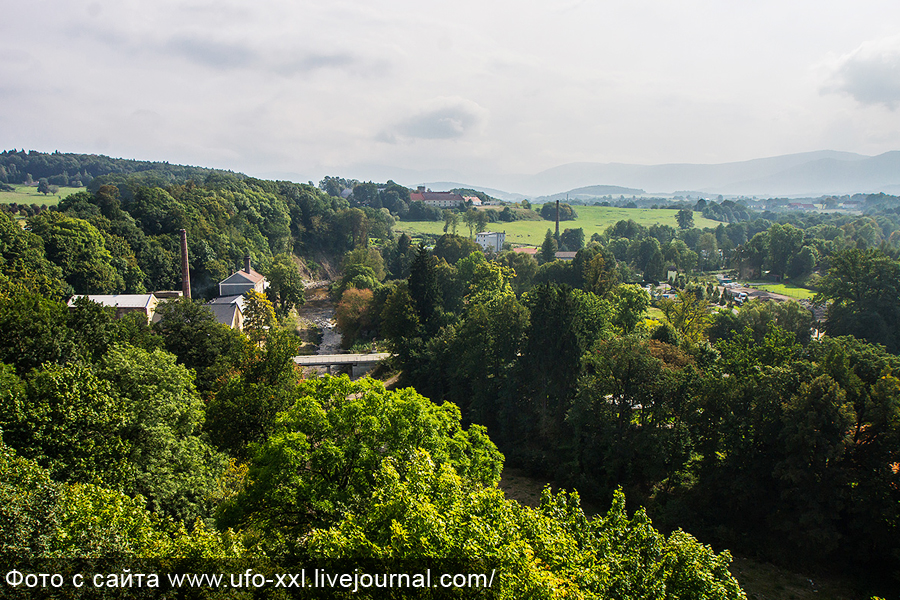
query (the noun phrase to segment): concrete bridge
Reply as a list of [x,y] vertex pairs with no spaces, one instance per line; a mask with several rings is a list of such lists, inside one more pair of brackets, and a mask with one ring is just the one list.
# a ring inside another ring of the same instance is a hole
[[348,354],[314,355],[294,356],[294,362],[299,365],[306,367],[326,367],[327,373],[331,374],[333,366],[351,365],[351,377],[355,379],[364,375],[374,367],[379,362],[394,356],[390,353],[371,353],[369,354]]

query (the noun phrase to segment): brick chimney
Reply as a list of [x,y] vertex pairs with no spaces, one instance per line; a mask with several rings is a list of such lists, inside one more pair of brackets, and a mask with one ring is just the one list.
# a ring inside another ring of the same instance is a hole
[[184,297],[191,298],[191,291],[187,240],[187,233],[185,229],[180,229],[181,245],[182,271],[183,282],[182,283],[182,291]]
[[245,256],[244,261],[244,271],[248,273],[252,272],[251,271],[251,257],[249,254]]

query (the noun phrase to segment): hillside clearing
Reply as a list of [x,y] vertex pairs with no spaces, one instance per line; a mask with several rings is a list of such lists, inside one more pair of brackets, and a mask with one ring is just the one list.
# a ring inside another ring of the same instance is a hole
[[29,205],[33,204],[42,205],[53,206],[57,205],[60,200],[72,194],[85,189],[76,187],[60,187],[58,194],[42,194],[37,191],[37,186],[29,186],[18,184],[14,184],[15,191],[11,192],[7,191],[0,191],[0,204],[10,204],[15,203]]

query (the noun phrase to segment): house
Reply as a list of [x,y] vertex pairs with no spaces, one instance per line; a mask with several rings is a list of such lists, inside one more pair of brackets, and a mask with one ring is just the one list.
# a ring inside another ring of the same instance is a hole
[[576,256],[577,252],[571,251],[557,251],[555,254],[555,260],[570,261],[574,260],[575,256]]
[[435,192],[427,191],[424,186],[418,186],[417,192],[410,193],[410,202],[420,201],[429,206],[440,208],[455,208],[465,204],[465,200],[461,195],[451,192]]
[[262,293],[268,285],[263,275],[252,269],[250,263],[250,256],[245,256],[245,262],[244,269],[233,274],[219,283],[219,297],[240,296],[248,291],[253,290]]
[[242,331],[244,318],[244,302],[245,298],[244,295],[222,296],[212,299],[205,305],[212,311],[219,323],[227,325],[233,329]]
[[505,239],[505,232],[481,232],[476,234],[476,243],[481,246],[485,250],[491,250],[496,253],[499,253],[502,249]]
[[148,321],[155,320],[156,314],[156,310],[159,300],[154,294],[92,294],[90,295],[75,295],[69,300],[68,305],[70,309],[74,308],[76,299],[85,297],[92,301],[107,307],[115,308],[115,318],[118,319],[129,313],[138,312],[144,315]]
[[[222,300],[218,298],[206,304],[206,306],[213,314],[218,322],[238,331],[242,331],[244,319],[242,309],[242,302],[234,302],[224,303],[226,302],[217,303],[216,300]],[[239,296],[236,298],[243,298]]]

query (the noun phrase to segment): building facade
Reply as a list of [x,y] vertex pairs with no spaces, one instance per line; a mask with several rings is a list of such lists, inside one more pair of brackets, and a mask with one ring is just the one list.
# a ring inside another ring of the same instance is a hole
[[248,291],[253,290],[262,293],[268,285],[264,276],[252,269],[250,263],[250,258],[248,255],[245,259],[244,269],[233,274],[219,283],[219,296],[225,297],[230,296],[238,296],[242,295]]
[[485,250],[490,250],[498,254],[502,250],[505,239],[505,232],[489,232],[484,232],[476,233],[476,243]]

